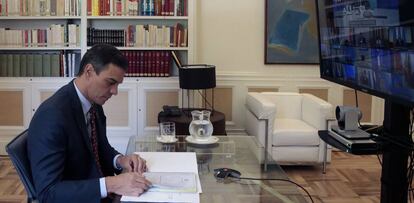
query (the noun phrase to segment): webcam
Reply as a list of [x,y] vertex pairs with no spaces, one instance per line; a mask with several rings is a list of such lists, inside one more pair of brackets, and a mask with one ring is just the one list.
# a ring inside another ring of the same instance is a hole
[[227,168],[216,168],[218,169],[214,169],[214,177],[219,180],[222,180],[228,178],[240,178],[241,174],[239,171],[233,169]]
[[337,106],[335,112],[338,123],[340,130],[346,130],[344,131],[353,130],[357,130],[358,128],[358,122],[362,117],[362,113],[359,109],[355,107],[345,106]]

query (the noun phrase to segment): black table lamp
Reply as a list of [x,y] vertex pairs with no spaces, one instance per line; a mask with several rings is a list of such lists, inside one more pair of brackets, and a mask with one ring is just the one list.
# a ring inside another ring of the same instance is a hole
[[[197,90],[203,98],[204,104],[205,109],[208,102],[206,96],[206,91],[204,91],[204,95],[200,93],[200,90],[212,89],[212,104],[209,104],[214,112],[214,89],[216,86],[216,81],[215,66],[213,65],[197,64],[195,65],[184,65],[179,68],[179,85],[181,89],[187,90],[187,104],[189,109],[189,90]],[[183,100],[183,93],[182,98]]]

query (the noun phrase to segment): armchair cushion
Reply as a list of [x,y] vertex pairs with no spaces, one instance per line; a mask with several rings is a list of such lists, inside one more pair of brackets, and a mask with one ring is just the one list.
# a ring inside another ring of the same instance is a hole
[[318,133],[316,129],[305,122],[301,120],[293,119],[286,119],[276,118],[274,123],[273,136],[272,142],[273,146],[319,146],[319,139]]

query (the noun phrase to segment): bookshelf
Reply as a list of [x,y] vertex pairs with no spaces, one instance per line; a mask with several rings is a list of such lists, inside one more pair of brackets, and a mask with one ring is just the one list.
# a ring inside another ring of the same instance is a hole
[[[16,58],[33,54],[59,54],[59,77],[73,77],[77,71],[80,58],[84,55],[89,48],[95,44],[106,43],[115,45],[132,61],[130,70],[133,73],[127,73],[126,77],[165,77],[178,75],[178,69],[171,59],[171,51],[177,52],[182,62],[187,64],[192,62],[193,48],[193,26],[194,0],[57,0],[2,0],[0,11],[0,54],[12,54]],[[3,72],[9,68],[0,66],[0,77],[36,77],[32,75],[15,75]],[[162,73],[158,73],[158,64],[165,64]],[[152,61],[147,63],[139,64],[137,60]],[[114,37],[109,36],[117,36],[118,43],[112,43]],[[57,77],[50,75],[42,75],[42,77]],[[140,58],[140,54],[145,56]]]
[[[195,46],[194,40],[196,0],[187,0],[187,16],[145,16],[141,15],[125,16],[93,16],[87,14],[87,0],[77,0],[80,14],[76,16],[52,16],[48,15],[30,16],[6,16],[0,11],[0,28],[23,29],[33,29],[46,28],[52,24],[62,24],[75,23],[79,28],[79,39],[78,44],[71,46],[66,45],[60,46],[44,46],[40,47],[30,46],[6,46],[0,45],[0,75],[2,66],[1,59],[1,53],[26,55],[26,75],[27,73],[27,55],[41,57],[45,54],[66,53],[71,54],[76,52],[78,59],[92,46],[88,44],[88,27],[93,27],[99,29],[126,29],[128,25],[141,25],[174,26],[180,22],[187,30],[187,46],[116,46],[123,52],[150,52],[154,53],[175,51],[183,63],[193,64]],[[125,78],[123,84],[119,86],[119,92],[117,96],[111,98],[104,106],[107,118],[108,133],[110,141],[116,145],[124,143],[130,135],[139,135],[152,133],[154,118],[163,104],[174,105],[181,104],[178,83],[178,69],[171,59],[169,70],[169,77],[133,74]],[[16,73],[8,76],[0,76],[0,98],[2,105],[0,105],[0,138],[6,136],[8,141],[23,130],[28,128],[31,118],[40,104],[61,87],[73,79],[70,75],[62,76],[59,69],[59,76],[52,76],[52,67],[49,76],[43,77],[43,70],[37,72],[40,76],[30,75],[20,76]],[[43,68],[43,63],[32,67]],[[64,2],[69,1],[75,2],[75,0],[56,0]],[[11,65],[15,61],[12,56]],[[73,69],[72,76],[77,72]],[[119,0],[123,3],[128,0]],[[44,1],[42,0],[28,0],[32,1]],[[3,67],[10,68],[7,64]],[[154,2],[159,0],[149,0]],[[21,0],[13,0],[16,2]]]

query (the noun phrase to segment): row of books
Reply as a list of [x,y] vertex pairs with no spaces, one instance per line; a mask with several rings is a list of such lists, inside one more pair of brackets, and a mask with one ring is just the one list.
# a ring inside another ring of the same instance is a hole
[[142,25],[130,25],[124,30],[97,29],[93,28],[88,28],[87,39],[88,46],[92,46],[96,44],[104,43],[111,44],[115,46],[136,47],[187,47],[188,37],[188,32],[187,28],[184,28],[182,24],[178,23],[176,25],[172,26]]
[[19,53],[0,53],[0,77],[74,77],[77,73],[81,58],[80,53],[72,52],[52,52],[48,53],[31,54]]
[[187,16],[188,0],[87,0],[87,11],[88,15],[93,16]]
[[[73,77],[78,73],[81,57],[80,53],[74,52],[67,52],[59,51],[59,52],[33,53],[0,53],[0,77]],[[170,76],[171,64],[172,59],[170,51],[122,51],[122,52],[129,62],[129,67],[125,76],[130,77],[166,77]]]
[[0,4],[1,16],[80,16],[81,12],[81,0],[0,0]]
[[413,46],[414,34],[414,27],[408,26],[399,26],[395,27],[372,27],[368,28],[364,27],[348,28],[329,28],[322,31],[327,33],[323,36],[336,36],[329,39],[321,39],[324,41],[336,46],[341,45],[351,46],[366,47],[386,48],[401,47]]
[[125,56],[129,62],[129,66],[128,70],[126,74],[127,77],[166,77],[170,76],[171,62],[171,51],[122,51]]
[[60,24],[52,24],[46,29],[20,29],[0,28],[0,46],[5,47],[67,47],[65,46],[74,47],[79,46],[80,42],[79,25],[73,24],[62,25]]

